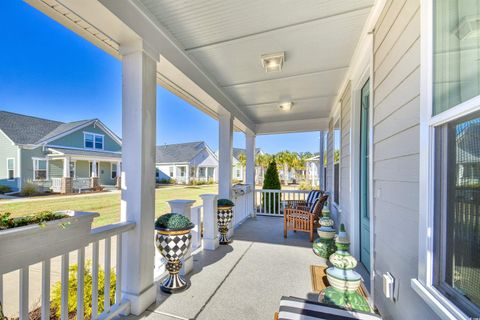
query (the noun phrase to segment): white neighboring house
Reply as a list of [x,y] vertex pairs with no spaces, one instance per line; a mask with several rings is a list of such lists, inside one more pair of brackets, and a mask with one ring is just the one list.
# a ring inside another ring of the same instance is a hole
[[306,179],[311,185],[315,187],[319,186],[319,182],[320,162],[320,157],[321,156],[317,155],[310,158],[306,159],[305,165],[306,171]]
[[[232,179],[236,180],[240,180],[244,182],[246,181],[246,168],[241,164],[240,159],[240,154],[246,154],[246,150],[241,148],[233,148],[232,152],[233,156],[233,160],[232,162],[233,166],[232,171]],[[255,181],[263,181],[263,169],[259,166],[255,166]],[[265,153],[259,148],[255,148],[255,157],[259,155],[263,155]]]
[[157,146],[156,157],[156,179],[158,183],[166,180],[173,179],[180,184],[189,184],[192,180],[201,181],[211,181],[218,182],[218,158],[204,141]]

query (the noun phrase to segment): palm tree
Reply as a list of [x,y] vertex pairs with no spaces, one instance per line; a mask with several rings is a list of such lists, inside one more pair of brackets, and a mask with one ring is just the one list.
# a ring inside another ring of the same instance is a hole
[[256,166],[260,168],[260,173],[259,171],[258,176],[264,176],[266,169],[271,161],[271,155],[267,154],[257,154],[255,160]]
[[294,157],[292,153],[288,151],[281,151],[274,157],[276,158],[278,163],[283,167],[283,176],[284,184],[288,186],[288,178],[289,168],[291,168],[294,161]]
[[246,158],[246,154],[242,152],[242,153],[239,154],[239,156],[238,160],[240,164],[241,165],[243,170],[242,169],[243,174],[242,179],[245,184],[246,180],[246,174],[245,176],[246,168],[246,164],[247,160]]

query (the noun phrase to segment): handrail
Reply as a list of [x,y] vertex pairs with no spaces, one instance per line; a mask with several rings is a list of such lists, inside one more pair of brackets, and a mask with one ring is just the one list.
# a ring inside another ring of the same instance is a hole
[[[121,235],[135,228],[135,222],[125,221],[95,228],[88,231],[89,224],[72,225],[71,229],[66,228],[72,235],[68,241],[62,238],[52,243],[52,237],[61,237],[65,234],[52,228],[45,229],[39,237],[26,239],[9,237],[9,243],[12,249],[22,245],[14,243],[18,241],[35,241],[45,242],[44,248],[34,254],[26,255],[21,252],[10,256],[10,261],[3,261],[0,276],[0,302],[5,307],[4,301],[3,288],[4,275],[12,271],[19,270],[18,284],[20,291],[19,307],[18,311],[20,320],[29,319],[29,307],[30,303],[29,294],[29,272],[30,266],[41,262],[42,266],[41,279],[41,307],[40,311],[42,319],[50,319],[51,262],[52,258],[61,256],[61,265],[60,269],[62,292],[61,303],[62,319],[68,318],[68,291],[70,259],[70,253],[75,251],[77,255],[77,319],[83,319],[84,305],[83,297],[84,293],[84,284],[85,254],[86,248],[91,245],[92,257],[92,299],[91,303],[92,309],[92,319],[110,319],[116,316],[121,312],[128,310],[129,302],[121,300],[122,259],[122,239]],[[98,296],[99,282],[99,269],[100,261],[103,261],[105,275],[105,279],[103,288],[104,292],[110,292],[110,271],[112,264],[111,258],[112,244],[112,238],[115,239],[115,271],[116,275],[115,292],[115,302],[111,305],[109,299],[104,299],[104,312],[99,314]],[[104,242],[103,256],[99,257],[100,249],[100,241]],[[8,312],[16,312],[14,309]]]
[[299,201],[306,200],[309,190],[288,190],[266,189],[255,189],[254,192],[254,209],[257,215],[279,216],[283,216],[285,201],[292,201],[290,200]]

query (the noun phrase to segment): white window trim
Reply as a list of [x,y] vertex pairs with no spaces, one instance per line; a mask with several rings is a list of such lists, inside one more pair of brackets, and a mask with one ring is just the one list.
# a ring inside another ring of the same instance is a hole
[[421,5],[421,68],[420,99],[420,135],[419,212],[419,242],[418,265],[418,277],[411,280],[411,285],[414,290],[432,309],[435,313],[443,319],[471,319],[465,313],[433,286],[434,266],[434,175],[435,142],[434,128],[441,125],[464,116],[480,109],[480,96],[473,98],[437,115],[433,116],[433,5],[433,1],[423,1]]
[[[83,131],[84,137],[84,149],[95,150],[104,150],[105,148],[105,135],[96,133],[88,132]],[[93,147],[91,148],[87,147],[86,144],[86,135],[92,135],[93,137]],[[102,148],[96,148],[95,145],[95,141],[96,137],[101,137],[102,139]]]
[[[34,157],[32,158],[33,162],[33,181],[47,181],[49,180],[49,162],[48,158],[42,158]],[[42,179],[36,179],[35,177],[35,173],[37,166],[37,161],[46,161],[46,177],[44,180]]]
[[[15,181],[16,173],[16,159],[12,157],[10,157],[6,159],[7,175],[7,181]],[[9,160],[13,160],[13,179],[9,179],[9,172],[10,170],[8,164]]]

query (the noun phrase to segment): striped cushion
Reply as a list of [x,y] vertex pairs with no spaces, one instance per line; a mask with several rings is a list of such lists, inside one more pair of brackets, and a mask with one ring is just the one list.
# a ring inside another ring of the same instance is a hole
[[319,201],[319,198],[318,198],[313,201],[315,202],[312,202],[309,206],[308,204],[308,209],[310,213],[314,213],[314,211],[315,207]]
[[309,301],[297,298],[285,296],[281,298],[278,320],[311,320],[315,319],[336,320],[361,319],[362,320],[378,320],[383,318],[375,314],[368,313],[357,311],[350,311],[333,306],[327,305],[321,303]]
[[316,190],[311,190],[313,191],[310,191],[306,201],[308,206],[309,206],[316,201],[315,200],[319,198],[320,192]]

